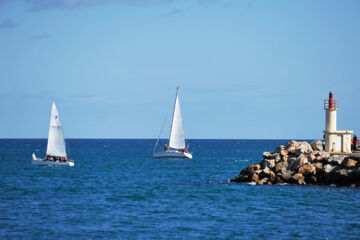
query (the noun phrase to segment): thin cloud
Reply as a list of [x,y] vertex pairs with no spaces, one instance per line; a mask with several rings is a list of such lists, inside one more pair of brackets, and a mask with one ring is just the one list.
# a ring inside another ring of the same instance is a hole
[[183,14],[183,11],[180,9],[175,9],[171,11],[166,14],[166,16],[170,16]]
[[4,20],[4,21],[0,23],[0,30],[3,29],[11,29],[15,28],[18,24],[14,23],[11,19],[8,19]]
[[[46,9],[58,8],[63,9],[72,9],[77,7],[86,6],[97,5],[111,3],[120,3],[132,5],[143,5],[164,4],[169,3],[174,0],[21,0],[29,5],[29,10],[36,11]],[[0,6],[13,1],[14,0],[0,0]]]
[[248,7],[250,8],[256,4],[256,0],[250,0],[248,3]]
[[38,40],[44,39],[52,37],[50,34],[44,33],[42,34],[38,34],[30,36],[31,39],[35,39]]

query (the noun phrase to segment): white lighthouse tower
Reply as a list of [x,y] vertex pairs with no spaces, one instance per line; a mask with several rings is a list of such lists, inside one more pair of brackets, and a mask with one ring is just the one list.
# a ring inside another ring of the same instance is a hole
[[329,94],[329,99],[324,100],[324,108],[326,112],[326,127],[324,132],[325,140],[325,151],[329,152],[340,153],[351,153],[351,135],[354,131],[346,130],[337,130],[337,111],[339,108],[338,101],[334,99],[333,93],[331,91]]

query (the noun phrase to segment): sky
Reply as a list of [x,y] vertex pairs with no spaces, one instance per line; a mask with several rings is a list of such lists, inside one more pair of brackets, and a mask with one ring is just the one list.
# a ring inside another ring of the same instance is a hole
[[[177,86],[180,86],[179,95],[186,138],[255,139],[309,139],[322,138],[325,125],[325,113],[322,102],[328,97],[329,91],[333,91],[340,104],[338,115],[338,129],[360,132],[360,1],[353,0],[300,0],[294,1],[278,0],[76,0],[0,0],[0,138],[47,138],[52,99],[57,103],[66,138],[157,138],[165,118],[171,116]],[[168,138],[170,121],[169,117],[162,138]]]

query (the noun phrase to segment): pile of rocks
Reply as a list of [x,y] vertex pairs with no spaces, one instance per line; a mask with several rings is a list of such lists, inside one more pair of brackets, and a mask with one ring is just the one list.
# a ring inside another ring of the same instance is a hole
[[286,146],[282,145],[276,148],[274,152],[263,152],[263,159],[260,163],[251,165],[241,171],[239,175],[234,179],[230,179],[231,182],[254,182],[259,185],[268,184],[267,185],[288,183],[293,184],[319,184],[323,185],[330,184],[334,184],[338,186],[348,186],[355,187],[360,186],[360,156],[352,155],[331,155],[327,152],[323,151],[323,143],[319,140],[315,140],[310,144],[307,142],[298,142],[294,141],[288,142]]

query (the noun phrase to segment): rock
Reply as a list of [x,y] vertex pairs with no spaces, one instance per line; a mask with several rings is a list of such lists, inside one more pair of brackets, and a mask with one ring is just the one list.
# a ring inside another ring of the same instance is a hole
[[300,144],[298,144],[300,143],[294,140],[293,140],[289,142],[288,142],[286,146],[287,148],[291,147],[298,148]]
[[329,164],[327,164],[323,167],[323,171],[326,173],[331,173],[336,167]]
[[277,184],[283,184],[284,182],[284,181],[281,177],[277,176],[276,175],[275,182]]
[[288,161],[288,167],[289,169],[293,169],[293,165],[294,167],[296,160],[297,162],[297,158],[295,157],[289,157],[287,163]]
[[315,162],[315,166],[317,170],[321,170],[323,168],[323,164],[321,162],[317,162],[316,164]]
[[320,140],[315,140],[311,142],[311,146],[314,151],[323,151],[323,142]]
[[350,158],[345,158],[341,165],[344,167],[349,168],[355,167],[357,163],[357,161]]
[[309,182],[313,184],[317,183],[317,177],[316,176],[312,176],[311,175],[310,180]]
[[269,174],[269,182],[273,183],[274,181],[275,183],[276,177],[275,173],[271,171]]
[[278,146],[275,150],[275,153],[278,153],[282,156],[286,156],[288,155],[288,151],[286,149],[284,145],[282,145]]
[[311,175],[316,175],[316,167],[313,165],[309,164],[305,164],[305,165],[299,168],[299,173],[301,173],[303,175],[308,175],[313,174]]
[[263,152],[263,157],[264,161],[266,159],[272,159],[276,161],[279,161],[281,158],[280,153],[273,153],[267,152]]
[[273,159],[273,154],[270,152],[263,152],[263,159]]
[[259,181],[258,185],[264,185],[268,180],[268,178],[263,178],[263,179]]
[[333,155],[331,156],[325,160],[332,165],[341,165],[343,161],[345,158],[345,156],[343,155]]
[[296,159],[296,160],[292,162],[291,166],[289,166],[290,169],[295,171],[305,164],[309,162],[308,161],[307,157],[303,156],[305,155],[301,155],[297,158]]
[[280,153],[281,156],[283,157],[288,155],[288,151],[286,150],[281,150]]
[[266,168],[264,168],[262,172],[267,176],[268,176],[271,171],[267,166]]
[[322,151],[323,152],[318,152],[315,154],[316,158],[316,161],[324,161],[324,160],[326,161],[330,156],[330,154],[326,152]]
[[262,169],[268,168],[273,169],[275,166],[275,160],[273,159],[264,159],[260,164]]
[[292,147],[287,148],[287,150],[285,150],[289,153],[287,154],[294,155],[295,155],[296,149],[297,148],[290,146]]
[[254,171],[257,171],[261,169],[261,168],[260,164],[255,164],[254,167]]
[[302,154],[308,154],[313,151],[313,150],[310,144],[304,141],[303,143],[302,141],[297,149],[296,148],[295,155],[300,156]]
[[266,159],[273,159],[277,160],[275,159],[280,159],[280,153],[273,153],[267,152],[263,152],[263,158]]
[[325,160],[325,157],[322,155],[320,155],[316,157],[316,161],[319,161],[320,162]]
[[285,146],[283,145],[279,145],[281,146],[276,147],[274,152],[277,153],[281,153],[281,151],[285,150]]
[[349,174],[348,170],[346,169],[340,169],[335,172],[338,174],[338,175],[347,177]]
[[290,170],[288,170],[284,168],[285,169],[282,169],[279,175],[280,175],[282,179],[287,180],[291,179],[293,172]]
[[313,155],[310,154],[308,157],[308,161],[311,162],[315,161],[316,157],[313,153]]
[[304,177],[301,173],[297,173],[293,175],[292,178],[294,180],[299,184],[300,184],[300,185],[304,183]]
[[253,173],[250,177],[250,179],[251,181],[256,183],[257,185],[259,182],[259,177],[257,173]]
[[278,172],[282,169],[288,167],[288,162],[286,161],[282,161],[278,163],[277,163],[275,167],[275,171]]

